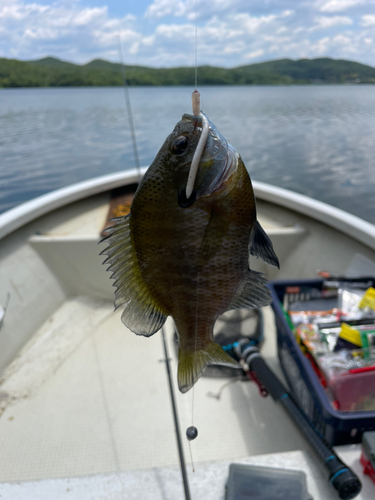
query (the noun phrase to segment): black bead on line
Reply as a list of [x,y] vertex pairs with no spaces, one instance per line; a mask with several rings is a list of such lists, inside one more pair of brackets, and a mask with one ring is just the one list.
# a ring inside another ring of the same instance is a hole
[[195,439],[198,435],[198,431],[196,427],[195,426],[191,426],[187,428],[186,433],[187,439],[190,441]]

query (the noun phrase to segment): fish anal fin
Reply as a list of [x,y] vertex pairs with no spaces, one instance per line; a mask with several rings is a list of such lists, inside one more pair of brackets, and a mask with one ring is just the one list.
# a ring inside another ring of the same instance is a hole
[[202,375],[207,365],[212,364],[217,364],[240,368],[240,365],[223,350],[221,346],[212,341],[210,341],[204,349],[196,350],[179,350],[178,377],[178,384],[180,392],[185,393],[193,387],[193,386]]
[[108,256],[104,263],[110,264],[107,270],[113,273],[111,278],[115,280],[114,286],[116,287],[115,298],[115,309],[125,304],[125,308],[121,317],[122,322],[132,331],[139,335],[150,336],[157,332],[164,324],[168,315],[162,308],[147,286],[143,279],[138,265],[138,261],[132,243],[130,231],[130,224],[131,216],[128,215],[124,217],[115,219],[115,225],[109,229],[110,234],[103,239],[109,245],[100,253]]
[[138,296],[127,303],[121,317],[122,322],[133,332],[138,335],[149,337],[161,329],[167,319],[167,315],[163,314],[160,309],[147,298],[139,298]]
[[265,262],[275,267],[280,268],[279,261],[274,251],[272,242],[261,226],[259,221],[255,220],[251,233],[250,238],[250,245],[249,250],[251,255],[261,258]]
[[245,277],[240,284],[235,295],[232,300],[227,310],[236,309],[262,307],[268,305],[272,302],[271,292],[267,287],[267,281],[262,274],[249,269]]

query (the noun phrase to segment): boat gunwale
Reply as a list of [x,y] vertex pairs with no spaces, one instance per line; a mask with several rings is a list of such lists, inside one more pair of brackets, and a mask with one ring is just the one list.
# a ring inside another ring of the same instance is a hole
[[[101,176],[56,190],[26,202],[0,215],[0,240],[30,222],[46,214],[51,211],[93,195],[99,194],[124,185],[139,182],[139,170],[133,170]],[[253,185],[256,197],[261,200],[290,209],[330,226],[375,249],[375,225],[345,211],[325,203],[291,191],[253,180]],[[146,171],[147,166],[141,169],[142,176]]]

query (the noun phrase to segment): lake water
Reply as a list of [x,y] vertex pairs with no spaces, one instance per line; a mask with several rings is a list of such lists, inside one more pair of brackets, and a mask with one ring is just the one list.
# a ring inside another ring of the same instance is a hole
[[[375,223],[375,86],[317,86],[211,87],[201,87],[203,110],[240,153],[253,179],[289,189],[328,203]],[[134,162],[123,88],[49,88],[45,89],[0,89],[0,212],[4,211],[44,193],[83,180],[106,174],[134,168]],[[145,166],[151,163],[161,145],[183,113],[191,111],[191,88],[154,88],[130,88],[130,94],[141,165]]]

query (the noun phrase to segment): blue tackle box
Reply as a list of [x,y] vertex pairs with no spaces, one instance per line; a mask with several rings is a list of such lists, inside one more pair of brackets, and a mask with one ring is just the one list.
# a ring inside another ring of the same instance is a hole
[[342,412],[334,409],[331,404],[309,361],[303,354],[285,317],[282,306],[284,295],[288,287],[311,287],[322,291],[323,285],[323,279],[314,279],[310,280],[278,281],[272,281],[269,286],[271,290],[273,299],[272,307],[274,311],[277,331],[277,340],[278,356],[285,376],[294,398],[299,407],[314,424],[329,444],[333,446],[360,442],[363,432],[375,430],[375,411]]

